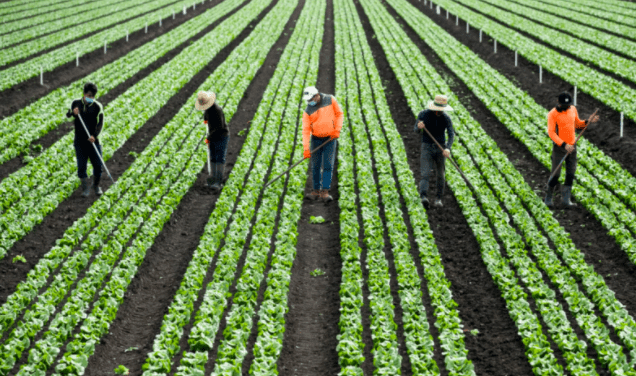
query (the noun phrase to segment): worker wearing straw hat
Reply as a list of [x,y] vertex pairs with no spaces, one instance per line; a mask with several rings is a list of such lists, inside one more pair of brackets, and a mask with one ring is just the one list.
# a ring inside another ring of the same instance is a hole
[[[304,152],[304,158],[311,158],[313,182],[313,190],[306,197],[313,200],[319,198],[328,203],[334,199],[328,193],[331,183],[337,143],[343,123],[344,115],[335,97],[331,95],[320,93],[314,86],[306,88],[303,92],[303,98],[308,104],[302,116],[303,127],[302,131]],[[320,149],[313,153],[310,151],[333,139],[333,140]]]
[[[445,182],[445,159],[450,157],[450,150],[454,140],[455,133],[453,127],[451,118],[445,112],[454,110],[448,104],[448,98],[443,95],[436,95],[434,100],[429,102],[425,110],[420,112],[417,117],[414,128],[414,132],[420,132],[422,136],[421,149],[421,179],[419,185],[419,191],[422,204],[428,209],[430,204],[428,197],[429,183],[432,168],[435,167],[437,175],[437,187],[436,191],[437,197],[434,203],[434,207],[442,207],[442,197],[444,192]],[[445,148],[443,151],[435,144],[435,140],[441,145]],[[431,139],[428,133],[432,135],[436,140]],[[445,135],[448,131],[448,142]],[[424,131],[425,127],[428,132]]]
[[223,182],[224,170],[229,139],[229,127],[227,123],[222,108],[215,102],[216,94],[212,92],[200,91],[197,96],[195,104],[195,109],[199,111],[204,111],[204,123],[207,124],[208,132],[206,139],[206,143],[210,154],[211,168],[211,177],[210,186],[213,190],[218,191],[222,188]]

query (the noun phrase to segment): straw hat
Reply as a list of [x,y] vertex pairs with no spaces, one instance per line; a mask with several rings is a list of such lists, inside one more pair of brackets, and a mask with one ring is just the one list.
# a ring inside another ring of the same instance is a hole
[[430,101],[427,106],[427,109],[435,111],[453,111],[453,108],[448,105],[448,100],[447,96],[443,95],[436,95],[434,101]]
[[215,93],[212,92],[200,91],[197,96],[197,98],[195,102],[195,109],[199,111],[204,111],[206,110],[214,104],[216,97]]

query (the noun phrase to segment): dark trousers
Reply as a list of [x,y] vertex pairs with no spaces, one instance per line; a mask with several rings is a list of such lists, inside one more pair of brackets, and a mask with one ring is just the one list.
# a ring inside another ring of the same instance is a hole
[[441,199],[443,195],[445,186],[445,159],[440,149],[434,144],[430,144],[422,142],[421,147],[421,178],[419,186],[419,191],[420,195],[427,195],[429,187],[430,177],[432,168],[435,167],[436,173],[437,198]]
[[227,148],[229,141],[229,135],[227,135],[217,140],[210,140],[208,145],[210,152],[210,159],[211,163],[225,163],[226,160]]
[[[313,180],[313,186],[314,190],[325,189],[330,189],[337,145],[337,140],[334,140],[317,151],[312,153],[311,157]],[[330,137],[319,138],[319,137],[311,136],[310,149],[314,150],[325,142],[329,140]]]
[[[562,166],[565,164],[566,173],[565,186],[572,186],[574,178],[577,165],[577,150],[575,149],[565,160],[563,164],[558,170],[550,181],[548,186],[553,187],[557,185],[561,172]],[[552,165],[551,171],[554,171],[556,167],[567,153],[565,149],[554,144],[553,146],[551,159]]]
[[[98,184],[100,180],[102,171],[102,165],[100,160],[91,143],[83,144],[74,143],[74,149],[75,147],[77,165],[78,173],[79,178],[87,178],[87,163],[89,159],[93,168],[93,172],[95,184]],[[102,149],[100,144],[96,143],[100,155],[102,155]]]

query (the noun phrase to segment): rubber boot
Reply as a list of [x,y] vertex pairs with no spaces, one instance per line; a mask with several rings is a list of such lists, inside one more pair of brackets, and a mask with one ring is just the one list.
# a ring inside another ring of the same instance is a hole
[[567,208],[572,208],[576,207],[576,203],[575,205],[571,200],[571,194],[572,186],[565,186],[564,184],[562,191],[563,205]]
[[421,199],[421,202],[426,210],[430,208],[430,202],[427,197],[426,194],[422,194],[420,195]]
[[89,178],[87,177],[85,178],[80,178],[81,184],[82,196],[87,197],[89,196],[90,192]]
[[225,163],[216,163],[217,167],[217,181],[221,189],[223,187],[224,183],[224,177]]
[[103,192],[99,185],[100,181],[100,177],[96,176],[94,176],[93,184],[93,188],[95,193],[97,196],[101,196],[103,193]]
[[216,163],[212,163],[212,183],[211,188],[215,193],[221,190],[221,182],[219,178],[219,174],[218,170],[220,165]]
[[544,201],[545,205],[549,207],[549,208],[553,208],[554,207],[553,200],[553,195],[554,187],[552,186],[548,186],[548,187]]

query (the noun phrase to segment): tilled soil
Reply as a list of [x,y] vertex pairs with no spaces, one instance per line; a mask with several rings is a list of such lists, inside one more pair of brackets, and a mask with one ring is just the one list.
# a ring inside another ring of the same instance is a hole
[[[111,57],[111,51],[106,56],[101,51],[89,64],[76,67],[74,62],[58,68],[55,72],[56,77],[63,78],[64,82],[57,83],[51,89],[56,89],[67,85],[79,78],[83,77],[135,49],[197,15],[218,4],[220,0],[207,1],[203,7],[197,7],[195,12],[188,11],[186,16],[177,17],[174,21],[170,18],[164,21],[164,27],[154,29],[149,26],[149,33],[145,34],[141,31],[139,36],[135,37],[131,33],[129,45],[125,41],[118,41],[113,45],[123,44],[122,48],[115,49]],[[98,99],[106,108],[106,121],[108,121],[108,104],[120,95],[176,56],[194,41],[198,40],[212,30],[223,21],[242,8],[245,4],[238,7],[210,25],[202,31],[167,53],[148,66],[114,88]],[[31,81],[27,81],[10,89],[0,92],[0,101],[6,100],[6,104],[0,108],[0,117],[9,116],[20,109],[52,91],[40,86],[39,81],[26,85]],[[68,133],[73,131],[73,122],[65,122],[32,143],[42,145],[44,151]],[[4,179],[25,165],[22,155],[4,163],[0,164],[0,179]],[[22,84],[29,86],[23,89],[19,89]],[[79,98],[81,93],[76,93]],[[79,73],[80,67],[83,73]],[[71,80],[65,80],[68,76]],[[16,94],[16,90],[21,92]]]
[[[336,375],[339,371],[337,348],[337,342],[340,300],[339,293],[341,278],[341,267],[339,234],[338,179],[338,159],[336,154],[332,185],[329,191],[334,200],[329,203],[305,199],[298,225],[297,255],[293,265],[288,300],[289,311],[286,316],[286,327],[282,350],[277,366],[280,375]],[[323,93],[334,93],[335,80],[333,12],[333,2],[328,0],[327,4],[325,26],[318,76],[316,87]],[[326,221],[321,224],[309,224],[310,216],[322,216]],[[313,187],[310,167],[304,193],[309,193]],[[325,272],[323,276],[312,277],[309,273],[318,268]]]
[[[151,249],[150,257],[145,259],[138,272],[139,277],[132,282],[126,297],[110,330],[111,335],[102,340],[89,364],[86,375],[100,375],[103,370],[110,370],[124,363],[131,371],[131,375],[139,375],[156,336],[160,331],[163,317],[167,312],[182,279],[188,264],[214,208],[218,195],[212,193],[204,186],[207,173],[204,168],[191,190],[186,194],[168,223],[159,235]],[[283,35],[274,45],[261,67],[247,89],[230,123],[231,134],[226,165],[225,177],[229,175],[242,147],[245,137],[236,134],[246,127],[256,111],[261,99],[259,94],[264,92],[274,71],[304,2],[301,3],[286,26],[287,36]],[[204,282],[203,286],[207,286],[212,277],[215,264],[215,257]],[[142,278],[150,274],[163,276],[158,284],[155,276],[153,280]],[[276,3],[271,3],[256,20],[260,20]],[[187,349],[187,336],[183,335],[185,339],[181,344],[182,351]],[[220,330],[215,342],[217,346],[224,330]],[[242,257],[236,270],[241,270],[245,258]],[[124,352],[128,347],[138,347],[136,351]],[[189,324],[184,329],[184,333],[188,333],[193,325]],[[238,38],[240,43],[247,35],[241,34]],[[231,299],[225,312],[229,312],[232,305]],[[181,354],[175,360],[174,365],[178,366]],[[208,364],[210,371],[214,363],[211,359]],[[195,312],[201,302],[200,298],[195,307]],[[250,26],[246,30],[253,30]]]
[[[25,278],[26,274],[64,232],[75,220],[84,215],[86,211],[96,197],[83,198],[79,191],[75,191],[68,199],[64,201],[25,237],[14,245],[0,262],[0,271],[6,276],[3,280],[0,290],[0,302],[4,302],[7,296],[14,291],[17,284]],[[192,94],[207,78],[249,34],[252,28],[248,27],[227,46],[219,52],[215,58],[204,68],[174,96],[170,99],[164,107],[151,118],[134,134],[129,138],[107,163],[110,173],[116,181],[134,161],[134,157],[129,152],[141,153],[152,139],[174,116]],[[18,267],[11,263],[11,259],[18,254],[24,255],[28,262]],[[102,177],[101,187],[105,192],[111,184],[105,172]],[[252,27],[259,21],[255,21],[250,24]]]
[[[454,37],[465,45],[469,46],[472,51],[521,89],[527,93],[539,104],[548,110],[553,108],[556,104],[556,96],[563,91],[569,91],[573,94],[573,85],[544,69],[542,76],[542,83],[539,85],[539,69],[537,65],[518,55],[518,67],[514,66],[514,52],[500,43],[497,46],[497,53],[493,53],[493,40],[487,35],[483,33],[483,42],[479,44],[479,30],[471,28],[470,33],[466,33],[465,21],[460,20],[459,25],[455,26],[455,17],[450,17],[447,21],[444,11],[438,16],[435,10],[416,0],[410,0],[411,4],[417,7],[427,16]],[[601,121],[590,126],[585,134],[585,138],[595,145],[633,175],[636,175],[636,125],[633,120],[625,116],[624,121],[624,137],[620,139],[620,113],[594,98],[584,93],[578,87],[577,106],[580,117],[585,119],[598,107]]]
[[[468,357],[473,363],[478,374],[497,375],[530,375],[532,371],[526,359],[524,346],[517,334],[517,328],[508,313],[505,302],[482,261],[479,246],[467,223],[457,202],[447,185],[443,210],[431,209],[427,211],[428,219],[441,255],[446,275],[452,285],[453,297],[459,306],[458,311],[466,332],[465,343],[469,352]],[[404,96],[403,91],[388,62],[381,46],[374,37],[374,33],[362,8],[356,4],[383,83],[394,122],[404,141],[410,167],[418,180],[420,176],[420,138],[412,130],[414,116]],[[431,305],[427,292],[423,291],[429,323],[438,348],[439,343],[432,313],[434,309]],[[411,240],[413,256],[421,276],[423,275],[421,260],[415,244]],[[439,350],[435,354],[435,359],[443,375],[448,375],[443,358]],[[479,334],[473,337],[468,331],[478,328]],[[429,196],[433,197],[436,188],[433,183]],[[424,291],[426,281],[422,279]],[[453,168],[448,163],[447,168]]]

